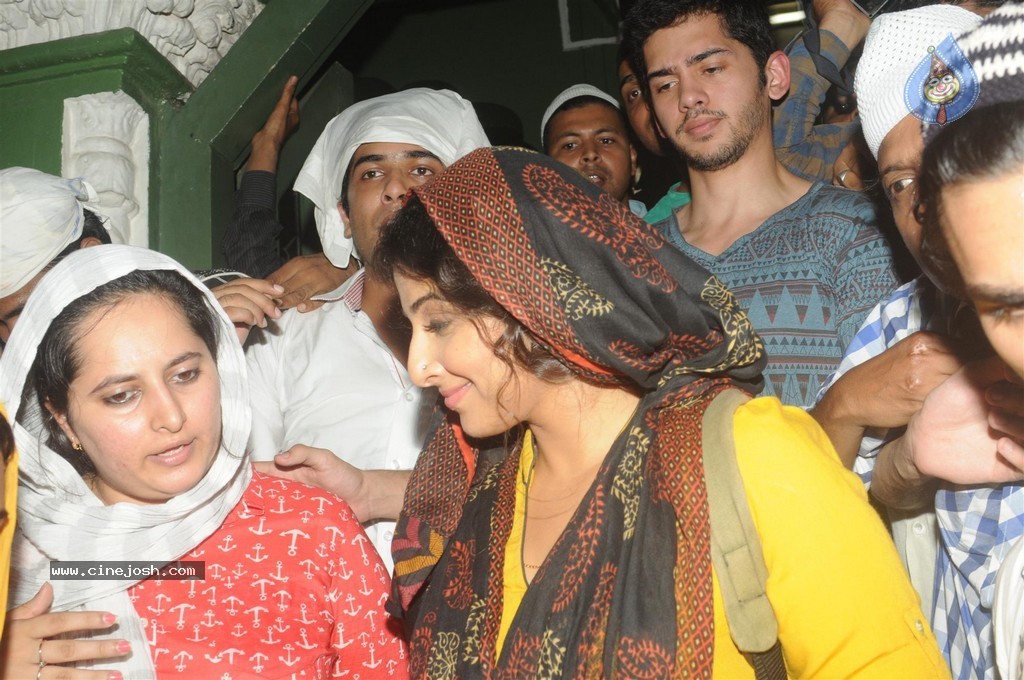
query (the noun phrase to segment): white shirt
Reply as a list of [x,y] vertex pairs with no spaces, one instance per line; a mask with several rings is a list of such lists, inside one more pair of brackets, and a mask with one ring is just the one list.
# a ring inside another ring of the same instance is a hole
[[[330,450],[340,458],[361,469],[411,470],[425,442],[429,417],[436,393],[432,390],[425,394],[412,384],[406,370],[379,337],[369,317],[361,309],[364,272],[360,271],[335,291],[323,297],[331,300],[315,311],[303,314],[293,309],[252,336],[246,350],[253,417],[249,446],[255,461],[266,461],[297,443]],[[393,567],[390,548],[395,522],[380,522],[366,528],[367,532],[390,571]]]
[[1003,680],[1019,680],[1024,677],[1024,539],[1019,539],[1007,555],[999,570],[996,585],[993,613],[997,667]]

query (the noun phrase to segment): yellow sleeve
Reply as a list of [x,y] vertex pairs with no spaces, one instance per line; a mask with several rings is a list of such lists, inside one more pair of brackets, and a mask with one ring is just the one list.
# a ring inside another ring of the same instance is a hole
[[[946,678],[950,674],[886,529],[869,503],[860,479],[842,466],[828,439],[814,420],[799,408],[784,406],[775,398],[757,398],[740,407],[735,414],[734,427],[736,455],[752,515],[760,536],[769,575],[766,589],[778,620],[780,637],[790,677]],[[750,671],[728,639],[715,579],[716,628],[715,677],[750,676]]]
[[[3,506],[7,513],[7,519],[0,529],[0,636],[2,634],[7,607],[8,591],[8,581],[12,541],[15,529],[16,519],[16,499],[18,479],[17,469],[18,455],[16,450],[7,462],[0,482],[3,486],[4,493],[3,500]],[[6,418],[6,412],[4,406],[0,403],[0,418]],[[4,468],[1,461],[0,468]]]

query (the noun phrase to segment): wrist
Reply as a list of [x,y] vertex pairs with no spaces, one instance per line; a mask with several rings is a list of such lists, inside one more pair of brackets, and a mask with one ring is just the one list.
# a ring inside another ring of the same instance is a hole
[[870,26],[870,19],[859,11],[853,9],[848,12],[829,12],[819,24],[819,29],[833,34],[848,50],[852,51],[865,37]]
[[359,489],[356,495],[360,498],[359,509],[354,508],[360,521],[364,523],[375,521],[396,521],[401,511],[406,486],[410,475],[409,471],[385,470],[364,470],[361,474]]

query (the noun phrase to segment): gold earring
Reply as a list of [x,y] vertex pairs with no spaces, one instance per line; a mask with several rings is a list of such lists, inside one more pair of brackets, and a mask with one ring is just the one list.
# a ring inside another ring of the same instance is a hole
[[81,451],[84,449],[83,448],[79,442],[75,441],[72,444],[73,449],[77,451]]

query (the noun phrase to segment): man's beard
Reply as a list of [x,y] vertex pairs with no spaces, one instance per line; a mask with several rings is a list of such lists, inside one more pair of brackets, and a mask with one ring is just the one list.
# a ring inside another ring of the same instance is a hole
[[[676,136],[669,140],[675,152],[686,164],[688,168],[698,171],[707,172],[721,170],[733,164],[743,156],[762,126],[769,118],[764,111],[764,104],[759,96],[755,96],[743,108],[740,113],[737,126],[734,130],[731,137],[725,145],[708,153],[702,154],[690,152],[680,146]],[[724,112],[701,109],[690,112],[676,131],[677,136],[684,134],[682,128],[689,120],[702,115],[711,115],[723,120],[729,120]]]

